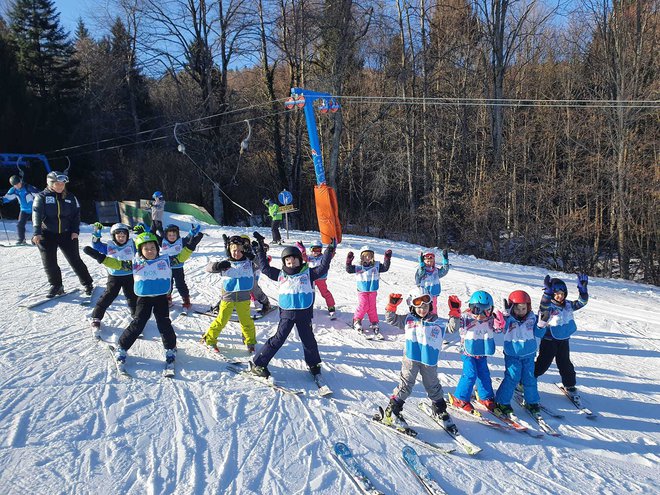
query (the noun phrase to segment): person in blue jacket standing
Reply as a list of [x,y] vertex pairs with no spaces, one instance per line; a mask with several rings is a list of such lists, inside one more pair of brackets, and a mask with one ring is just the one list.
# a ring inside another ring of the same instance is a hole
[[534,375],[538,377],[544,374],[555,359],[564,388],[574,400],[579,401],[576,385],[576,375],[574,367],[570,359],[570,337],[578,330],[572,314],[586,305],[589,298],[587,289],[588,279],[587,274],[578,274],[578,287],[579,297],[576,301],[567,301],[568,290],[564,281],[558,278],[552,278],[547,274],[544,280],[544,292],[540,304],[539,313],[542,319],[547,320],[546,332],[541,342],[539,352],[535,364]]
[[18,239],[16,245],[26,245],[25,236],[25,225],[32,215],[32,206],[35,195],[40,192],[37,188],[29,184],[23,182],[22,178],[17,175],[12,175],[9,180],[11,187],[2,199],[3,205],[14,200],[18,201],[20,209],[17,226],[17,233]]

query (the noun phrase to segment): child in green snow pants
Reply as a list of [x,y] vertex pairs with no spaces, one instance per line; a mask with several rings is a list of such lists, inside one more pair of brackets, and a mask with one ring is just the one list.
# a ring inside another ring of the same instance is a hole
[[256,344],[256,333],[254,321],[252,319],[250,309],[251,300],[247,300],[238,302],[221,301],[217,318],[211,324],[205,335],[207,344],[215,346],[219,335],[227,324],[235,308],[240,323],[244,342],[247,346],[252,346]]

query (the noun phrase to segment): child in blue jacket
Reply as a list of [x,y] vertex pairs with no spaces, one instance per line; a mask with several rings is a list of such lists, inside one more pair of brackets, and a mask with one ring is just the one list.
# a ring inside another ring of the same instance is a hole
[[32,205],[35,195],[40,192],[37,188],[29,184],[23,182],[22,178],[16,175],[12,175],[9,180],[11,187],[1,200],[3,204],[10,202],[14,200],[18,201],[20,210],[17,225],[17,245],[26,245],[25,236],[25,225],[32,215]]
[[435,262],[435,252],[429,251],[420,253],[419,266],[416,272],[415,277],[416,285],[421,288],[432,297],[432,310],[433,314],[437,314],[437,299],[441,292],[440,278],[446,276],[449,270],[448,256],[448,252],[445,248],[442,252],[443,256],[442,265],[438,267]]
[[505,372],[504,378],[497,391],[495,398],[496,402],[493,412],[497,415],[507,417],[513,412],[510,403],[515,389],[519,382],[523,384],[526,407],[533,413],[540,412],[537,380],[534,374],[534,360],[538,347],[536,339],[542,337],[545,331],[546,322],[538,319],[531,309],[531,298],[525,291],[517,290],[511,293],[504,303],[509,314],[505,314],[504,339],[503,352],[504,350]]
[[541,342],[538,356],[536,360],[534,373],[536,377],[543,375],[555,359],[565,389],[576,403],[580,400],[576,387],[576,375],[574,367],[570,359],[570,337],[578,330],[572,314],[586,305],[589,298],[587,289],[588,279],[587,274],[578,274],[578,287],[579,297],[576,301],[566,301],[568,293],[566,284],[561,279],[552,278],[547,274],[544,280],[544,293],[541,300],[539,312],[542,319],[547,319],[547,325],[545,334]]

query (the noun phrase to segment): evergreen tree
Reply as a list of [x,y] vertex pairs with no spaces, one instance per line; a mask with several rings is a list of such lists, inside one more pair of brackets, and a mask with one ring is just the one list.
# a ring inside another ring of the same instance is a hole
[[22,148],[23,130],[25,126],[24,110],[28,105],[28,97],[25,91],[25,83],[18,71],[18,64],[13,50],[10,43],[9,30],[4,22],[0,17],[0,74],[4,75],[0,79],[0,150],[9,151],[14,151]]
[[61,27],[58,13],[52,0],[17,0],[9,13],[10,28],[17,56],[19,69],[26,81],[29,90],[40,99],[46,102],[62,101],[70,98],[74,95],[78,85],[78,79],[75,62],[72,57],[73,48],[66,31]]

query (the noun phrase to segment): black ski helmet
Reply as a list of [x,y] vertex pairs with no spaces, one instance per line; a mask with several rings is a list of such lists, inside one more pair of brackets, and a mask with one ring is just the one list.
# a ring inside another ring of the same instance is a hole
[[286,258],[292,256],[297,257],[295,258],[299,259],[301,265],[304,263],[301,251],[296,247],[294,246],[287,246],[282,250],[281,257],[283,264],[285,259]]
[[11,186],[14,186],[22,182],[22,178],[17,175],[12,175],[9,180]]
[[245,251],[244,240],[241,236],[237,235],[232,235],[227,239],[226,244],[226,252],[227,256],[231,257],[230,245],[234,244],[239,245],[243,248],[243,251]]
[[180,230],[178,226],[174,224],[169,224],[164,228],[165,233],[172,231],[176,232],[177,238],[177,240],[180,236]]

